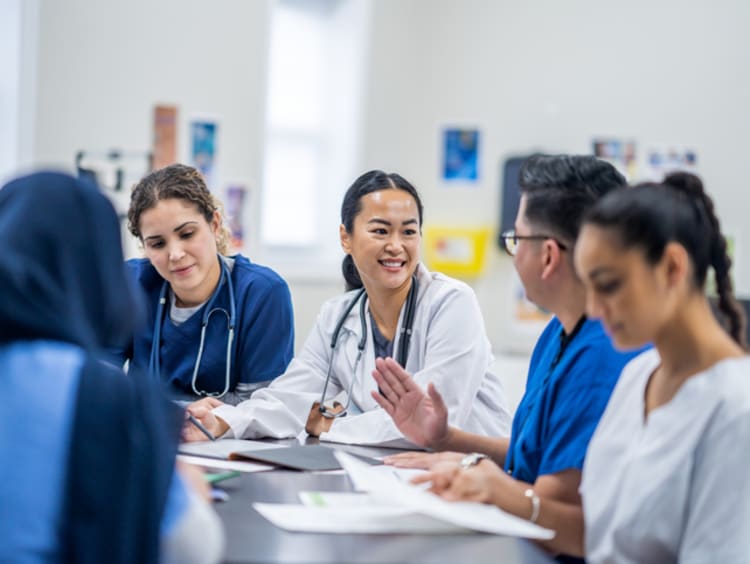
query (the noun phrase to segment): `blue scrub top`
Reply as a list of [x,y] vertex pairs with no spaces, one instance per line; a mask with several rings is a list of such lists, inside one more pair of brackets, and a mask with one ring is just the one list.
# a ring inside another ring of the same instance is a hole
[[587,446],[625,364],[642,351],[620,352],[614,349],[600,322],[596,320],[585,320],[555,363],[562,346],[563,326],[557,318],[553,318],[541,335],[532,354],[526,389],[513,420],[510,442],[504,468],[516,479],[533,484],[539,476],[556,473],[569,469],[582,469]]
[[[293,314],[290,292],[286,282],[271,269],[252,263],[242,255],[235,255],[231,275],[235,293],[236,321],[229,391],[235,391],[237,384],[264,384],[283,373],[293,356],[294,335]],[[206,304],[178,327],[169,318],[167,302],[161,323],[160,374],[174,396],[194,396],[191,381],[200,342],[201,324]],[[127,262],[128,270],[138,286],[145,292],[147,305],[146,325],[137,332],[131,349],[123,354],[122,360],[129,359],[131,367],[148,373],[159,294],[164,281],[147,259],[134,259]],[[216,393],[224,390],[225,382],[228,317],[218,311],[210,316],[196,386],[201,391]],[[222,308],[229,312],[228,287],[224,281],[212,308]]]

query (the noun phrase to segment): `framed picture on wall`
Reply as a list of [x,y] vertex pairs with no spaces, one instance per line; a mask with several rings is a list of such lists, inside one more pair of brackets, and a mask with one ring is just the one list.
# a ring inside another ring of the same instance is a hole
[[478,129],[464,128],[444,128],[442,134],[442,180],[449,182],[453,181],[476,183],[479,177],[479,161],[480,133]]

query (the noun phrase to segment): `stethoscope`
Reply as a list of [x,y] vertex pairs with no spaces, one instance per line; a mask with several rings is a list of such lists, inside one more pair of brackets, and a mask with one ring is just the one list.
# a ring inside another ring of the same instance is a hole
[[[330,345],[331,351],[326,378],[319,405],[319,410],[322,415],[328,418],[335,418],[346,414],[351,402],[353,387],[358,366],[367,342],[366,307],[366,291],[363,287],[350,302],[337,323],[333,332]],[[357,354],[352,371],[352,377],[347,394],[347,400],[341,411],[335,412],[325,405],[325,397],[331,376],[335,351],[341,330],[350,313],[359,301],[359,313],[361,328],[361,336],[357,346]],[[397,362],[404,368],[408,354],[416,306],[418,287],[416,275],[412,275],[411,285],[406,300],[402,325],[400,331],[399,345],[396,357]]]
[[[220,278],[216,288],[206,304],[202,316],[200,342],[192,376],[191,385],[193,392],[198,396],[222,397],[229,391],[230,383],[232,349],[236,319],[235,299],[232,279],[227,266],[219,255],[218,257],[221,269]],[[227,339],[225,383],[224,390],[220,393],[198,390],[196,385],[198,372],[204,349],[206,332],[211,315],[217,312],[223,313],[227,318],[228,335]],[[162,323],[166,306],[169,283],[165,281],[161,289],[157,306],[149,365],[151,374],[160,382],[160,362],[159,353]],[[213,307],[224,281],[226,281],[229,295],[229,313],[223,308]]]

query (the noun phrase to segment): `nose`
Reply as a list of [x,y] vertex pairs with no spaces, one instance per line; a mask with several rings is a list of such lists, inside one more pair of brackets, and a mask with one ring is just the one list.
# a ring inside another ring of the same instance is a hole
[[396,255],[400,254],[400,253],[403,248],[403,242],[400,235],[398,233],[394,233],[387,239],[385,247],[385,251],[391,254]]
[[601,299],[596,296],[595,292],[588,290],[586,293],[586,304],[585,304],[587,316],[590,318],[602,318],[604,314],[604,306]]
[[177,262],[182,259],[186,255],[182,247],[178,242],[175,242],[170,245],[168,250],[169,254],[169,260],[173,262]]

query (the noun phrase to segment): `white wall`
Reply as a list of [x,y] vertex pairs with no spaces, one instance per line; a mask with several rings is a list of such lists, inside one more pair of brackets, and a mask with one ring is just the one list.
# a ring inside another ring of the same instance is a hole
[[[700,170],[727,229],[737,239],[739,292],[750,295],[750,234],[745,227],[748,203],[743,174],[750,119],[746,106],[750,96],[750,4],[744,0],[632,0],[626,3],[603,0],[378,0],[374,3],[363,146],[362,170],[375,167],[398,171],[415,183],[424,195],[427,223],[494,224],[498,214],[499,167],[502,157],[535,149],[554,152],[589,152],[591,137],[608,135],[635,139],[643,150],[651,144],[673,144],[696,148]],[[38,88],[34,154],[36,162],[71,163],[76,150],[101,148],[148,149],[151,141],[151,111],[155,102],[177,103],[183,119],[192,113],[208,113],[220,116],[220,168],[225,179],[241,179],[251,186],[250,208],[256,211],[261,162],[268,3],[264,0],[225,0],[209,3],[198,0],[133,0],[123,3],[110,0],[40,0]],[[483,132],[481,180],[475,188],[443,188],[439,182],[438,134],[442,125],[477,125]],[[486,275],[475,283],[494,346],[500,350],[519,343],[509,324],[511,262],[492,246]],[[299,347],[323,299],[342,290],[339,278],[328,282],[290,281],[295,300]],[[248,250],[252,256],[255,242],[252,235]]]

